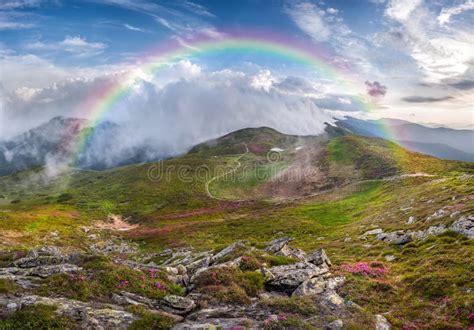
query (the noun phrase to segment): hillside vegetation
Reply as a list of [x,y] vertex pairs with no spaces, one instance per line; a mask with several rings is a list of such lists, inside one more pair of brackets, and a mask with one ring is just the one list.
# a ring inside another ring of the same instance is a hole
[[[39,286],[23,287],[6,275],[6,268],[0,268],[0,302],[14,294],[77,300],[83,303],[115,303],[124,290],[144,298],[160,301],[168,294],[204,301],[213,308],[247,306],[244,312],[255,322],[264,322],[269,315],[277,315],[276,320],[266,323],[269,328],[320,328],[338,318],[349,328],[361,329],[375,323],[374,315],[383,315],[394,328],[416,329],[467,328],[471,325],[474,302],[472,295],[474,248],[468,225],[474,218],[474,167],[472,163],[446,161],[408,151],[393,143],[381,139],[348,135],[336,137],[302,137],[288,136],[267,128],[241,130],[195,147],[186,155],[156,163],[132,165],[104,171],[72,171],[55,178],[47,177],[41,169],[21,172],[0,178],[0,265],[10,267],[34,248],[55,246],[64,254],[80,253],[80,257],[68,261],[82,270],[34,278]],[[259,273],[259,269],[290,265],[298,259],[297,249],[309,254],[323,247],[332,263],[330,276],[345,277],[344,285],[338,285],[336,290],[346,307],[332,307],[312,296],[305,297],[273,296],[270,280]],[[137,328],[169,328],[175,322],[194,322],[189,311],[182,313],[184,321],[163,313],[170,310],[143,302],[116,316],[127,318]],[[0,321],[0,328],[17,325],[19,312],[39,327],[67,327],[71,320],[63,313],[42,305],[51,302],[38,297],[38,305],[17,311]],[[213,252],[207,255],[212,261],[223,248],[243,239],[217,263],[231,262],[240,256],[238,268],[224,268],[197,276],[194,272],[201,266],[183,260],[200,260],[199,253]],[[291,244],[278,252],[263,252],[268,243],[276,238],[293,237]],[[194,290],[182,283],[182,265],[194,278]],[[160,270],[156,275],[162,289],[156,290],[157,280],[149,280],[150,261]],[[178,274],[166,275],[170,267],[180,269]],[[255,308],[266,315],[254,316]],[[171,255],[181,261],[172,264]],[[131,295],[127,299],[140,299]],[[74,290],[68,287],[72,281]]]

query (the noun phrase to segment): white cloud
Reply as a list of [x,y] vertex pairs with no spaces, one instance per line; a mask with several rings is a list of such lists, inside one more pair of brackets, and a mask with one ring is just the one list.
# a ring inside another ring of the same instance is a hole
[[26,45],[25,48],[35,50],[63,51],[71,53],[79,54],[84,55],[93,55],[100,54],[107,46],[106,44],[99,42],[89,42],[85,39],[79,36],[66,36],[65,39],[59,42],[55,42],[47,43],[40,41],[33,42]]
[[443,8],[437,18],[439,23],[442,25],[449,23],[452,16],[458,15],[468,10],[474,10],[474,0],[467,0],[467,1],[457,6],[455,6],[447,8]]
[[124,24],[124,27],[128,29],[128,30],[140,32],[144,32],[147,30],[140,28],[136,27],[129,24]]
[[14,11],[0,11],[0,30],[8,30],[23,29],[27,29],[31,28],[35,26],[35,24],[31,22],[31,19],[27,20],[22,20],[26,17],[31,15],[26,15],[22,13]]
[[319,42],[328,40],[331,34],[331,30],[324,20],[324,11],[319,8],[315,5],[311,3],[307,2],[301,2],[287,8],[286,11],[298,27],[313,39]]
[[0,10],[9,10],[25,8],[33,7],[37,7],[41,4],[41,0],[13,0],[11,1],[5,0],[1,2],[0,3]]
[[421,4],[423,0],[390,0],[386,7],[385,14],[389,17],[395,20],[402,22],[407,20],[410,16],[413,11]]

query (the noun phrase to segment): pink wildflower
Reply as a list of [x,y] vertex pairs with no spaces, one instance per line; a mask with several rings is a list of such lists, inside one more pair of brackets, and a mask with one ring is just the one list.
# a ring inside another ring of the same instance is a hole
[[474,320],[474,313],[470,313],[468,317],[469,320]]
[[285,321],[287,318],[285,315],[278,315],[278,321]]
[[148,271],[150,272],[150,277],[152,278],[156,278],[157,270],[157,269],[152,268]]

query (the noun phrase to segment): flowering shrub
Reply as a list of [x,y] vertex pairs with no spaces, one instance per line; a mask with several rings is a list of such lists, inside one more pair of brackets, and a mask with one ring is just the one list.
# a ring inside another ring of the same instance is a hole
[[240,269],[243,271],[254,271],[260,268],[261,267],[261,263],[254,257],[245,255],[241,257]]
[[388,269],[384,265],[383,263],[374,261],[370,262],[360,262],[353,264],[343,264],[341,267],[342,270],[349,273],[362,275],[363,276],[370,276],[374,277],[381,276],[388,273]]

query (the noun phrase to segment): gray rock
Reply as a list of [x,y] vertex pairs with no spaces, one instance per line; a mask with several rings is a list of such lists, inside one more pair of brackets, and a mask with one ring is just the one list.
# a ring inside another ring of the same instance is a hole
[[322,294],[322,302],[328,304],[329,306],[330,307],[335,308],[339,308],[345,305],[344,300],[344,299],[339,296],[336,292],[332,290],[329,290]]
[[450,229],[458,233],[466,236],[469,238],[473,238],[474,236],[474,215],[470,215],[467,217],[462,217],[453,223],[450,227]]
[[397,258],[393,255],[385,255],[385,260],[390,262],[396,259]]
[[387,319],[383,316],[379,314],[377,315],[375,315],[375,329],[378,330],[390,330],[391,328],[391,326]]
[[335,290],[335,289],[340,287],[344,284],[345,280],[345,277],[341,276],[337,276],[339,277],[332,277],[327,279],[326,282],[326,288],[330,290]]
[[410,235],[406,234],[405,234],[403,230],[399,230],[394,232],[377,234],[376,238],[385,242],[396,245],[403,245],[411,241],[412,239]]
[[282,256],[294,258],[302,261],[306,260],[306,254],[303,250],[296,248],[291,247],[287,245],[284,245],[279,251],[275,253],[275,255],[280,256]]
[[416,221],[416,217],[414,216],[410,216],[407,221],[407,224],[414,224]]
[[342,330],[344,325],[342,320],[340,319],[336,319],[338,320],[333,321],[325,326],[324,329],[327,330]]
[[195,302],[191,299],[174,295],[169,295],[164,297],[161,301],[161,306],[164,310],[174,314],[183,315],[181,314],[186,314],[193,310],[196,306]]
[[44,278],[48,277],[55,274],[62,273],[74,273],[78,272],[83,269],[82,268],[72,264],[60,264],[58,265],[40,266],[31,269],[28,274],[30,276],[36,276]]
[[367,236],[380,234],[384,232],[383,231],[381,228],[375,228],[377,229],[370,230],[366,232],[359,237],[362,239],[366,239],[367,237]]
[[292,294],[292,296],[303,296],[320,294],[324,292],[326,288],[326,281],[323,279],[319,277],[315,277],[315,278],[308,279],[302,282]]
[[329,271],[328,267],[324,264],[319,267],[311,263],[305,262],[301,262],[293,264],[271,267],[269,270],[275,277],[267,283],[269,286],[281,291],[290,292],[294,291],[302,282],[306,280],[323,274]]
[[211,264],[214,264],[219,262],[220,260],[229,255],[235,251],[241,248],[245,247],[245,241],[241,240],[236,242],[235,242],[218,253],[212,256],[211,259]]
[[269,243],[265,249],[265,251],[272,253],[275,253],[279,251],[291,241],[294,239],[291,237],[283,237],[274,240]]
[[311,262],[317,266],[328,266],[328,267],[332,266],[332,264],[330,260],[324,250],[325,249],[317,249],[309,254],[307,257],[307,261]]

